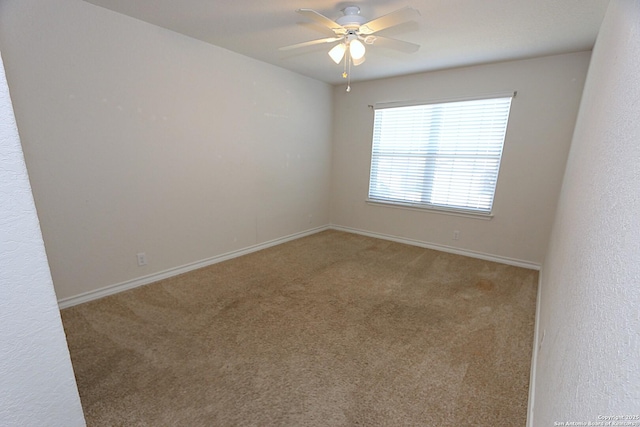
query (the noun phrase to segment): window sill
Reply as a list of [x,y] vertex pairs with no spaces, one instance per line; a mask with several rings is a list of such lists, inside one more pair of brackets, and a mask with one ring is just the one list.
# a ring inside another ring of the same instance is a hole
[[442,208],[427,207],[416,205],[385,202],[368,199],[365,202],[370,205],[418,211],[426,211],[430,213],[440,214],[486,220],[490,220],[494,217],[492,213],[487,214],[481,213],[477,213],[468,211]]

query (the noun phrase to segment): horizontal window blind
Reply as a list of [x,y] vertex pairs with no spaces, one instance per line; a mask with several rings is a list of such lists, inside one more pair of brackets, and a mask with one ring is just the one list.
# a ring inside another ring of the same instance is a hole
[[487,214],[491,212],[511,103],[512,96],[499,98],[375,109],[369,194],[369,200],[383,202],[471,211]]

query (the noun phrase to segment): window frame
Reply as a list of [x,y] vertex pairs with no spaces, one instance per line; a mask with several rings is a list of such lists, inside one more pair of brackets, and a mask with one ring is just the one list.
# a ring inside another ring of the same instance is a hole
[[[415,100],[409,101],[378,103],[369,106],[374,112],[371,138],[368,187],[367,192],[366,203],[375,206],[383,206],[404,209],[426,211],[443,214],[484,219],[490,219],[494,217],[495,199],[497,191],[504,149],[507,139],[507,133],[511,116],[511,109],[513,105],[513,98],[517,96],[517,91],[510,91],[508,92],[493,93],[471,97],[436,99],[424,101]],[[495,174],[495,183],[489,211],[462,207],[448,206],[426,203],[414,203],[389,199],[385,199],[371,198],[372,175],[374,158],[375,116],[376,110],[394,108],[416,106],[431,105],[483,100],[499,99],[502,98],[510,98],[509,105],[507,109],[505,120],[504,135],[500,148],[500,153],[498,157],[498,163]]]

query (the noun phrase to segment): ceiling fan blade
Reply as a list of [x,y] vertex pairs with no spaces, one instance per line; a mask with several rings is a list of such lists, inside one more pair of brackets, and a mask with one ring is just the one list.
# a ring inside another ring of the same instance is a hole
[[333,37],[314,40],[295,44],[279,48],[280,51],[286,51],[298,48],[319,44],[335,42],[343,39],[343,37]]
[[347,33],[347,30],[339,24],[323,15],[312,9],[306,9],[302,8],[295,11],[308,18],[317,22],[330,29],[337,35],[343,35]]
[[372,44],[376,46],[381,47],[392,49],[408,53],[412,53],[417,51],[420,47],[420,45],[408,42],[386,37],[378,36],[370,36],[373,38],[371,42],[365,39],[365,44]]
[[420,16],[419,11],[410,7],[405,7],[370,21],[360,26],[359,33],[364,35],[368,35],[399,24],[409,21]]

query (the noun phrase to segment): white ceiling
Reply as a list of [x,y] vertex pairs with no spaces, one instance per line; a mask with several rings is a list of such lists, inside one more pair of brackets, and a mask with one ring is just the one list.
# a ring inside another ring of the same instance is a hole
[[85,0],[92,3],[286,69],[333,84],[341,83],[343,67],[332,62],[326,53],[333,45],[322,44],[287,52],[278,51],[279,47],[334,35],[331,31],[296,13],[297,8],[312,8],[334,20],[343,14],[339,11],[350,4],[360,6],[362,16],[372,19],[406,6],[418,9],[421,15],[417,20],[382,31],[382,35],[420,44],[419,52],[407,54],[375,46],[368,47],[365,63],[352,70],[352,80],[358,81],[468,65],[586,50],[592,48],[609,0],[358,0],[346,1],[304,0]]

